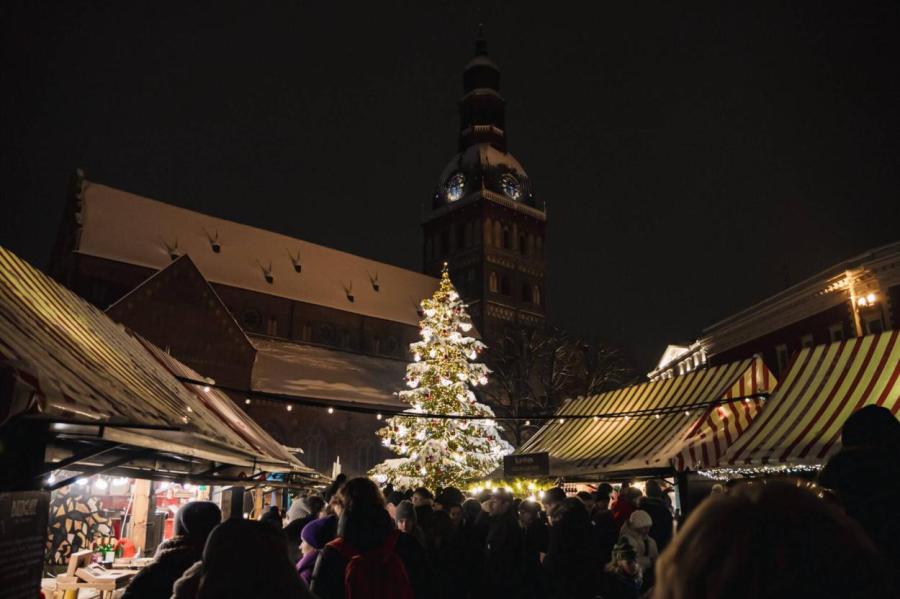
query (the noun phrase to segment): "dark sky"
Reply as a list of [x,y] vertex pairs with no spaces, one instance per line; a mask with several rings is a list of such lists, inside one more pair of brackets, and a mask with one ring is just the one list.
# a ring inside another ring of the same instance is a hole
[[522,162],[548,206],[549,300],[554,318],[572,328],[623,344],[643,367],[650,367],[668,342],[691,340],[705,326],[841,259],[900,237],[900,77],[900,3],[720,2],[540,2],[82,2],[6,1],[2,3],[2,129],[0,242],[39,266],[45,266],[60,217],[69,174],[80,165],[88,178],[147,196],[412,268],[421,268],[420,204],[431,199],[438,176],[455,151],[461,70],[472,54],[476,24],[484,20],[490,55],[501,65],[511,152]]

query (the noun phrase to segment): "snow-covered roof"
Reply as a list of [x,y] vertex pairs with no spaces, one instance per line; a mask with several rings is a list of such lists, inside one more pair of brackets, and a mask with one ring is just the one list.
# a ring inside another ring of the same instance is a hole
[[82,193],[82,227],[77,252],[83,254],[161,270],[177,256],[188,254],[208,281],[410,325],[418,325],[417,308],[421,300],[432,295],[439,282],[433,277],[276,233],[177,207],[86,180]]
[[394,394],[405,386],[406,363],[396,359],[381,358],[287,341],[251,336],[251,341],[257,350],[252,376],[252,390],[320,400],[324,403],[334,402],[395,407],[408,407]]

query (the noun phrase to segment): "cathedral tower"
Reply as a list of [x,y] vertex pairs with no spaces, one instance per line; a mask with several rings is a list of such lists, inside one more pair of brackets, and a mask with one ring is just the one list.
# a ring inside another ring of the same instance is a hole
[[466,66],[463,75],[463,95],[458,102],[460,121],[458,151],[441,173],[434,196],[424,210],[424,272],[439,277],[443,261],[448,262],[451,275],[464,299],[470,304],[470,312],[483,337],[489,345],[500,336],[507,325],[541,326],[545,318],[545,203],[535,195],[531,181],[521,165],[507,150],[505,119],[506,100],[500,95],[500,69],[488,56],[486,41],[479,30],[474,57]]

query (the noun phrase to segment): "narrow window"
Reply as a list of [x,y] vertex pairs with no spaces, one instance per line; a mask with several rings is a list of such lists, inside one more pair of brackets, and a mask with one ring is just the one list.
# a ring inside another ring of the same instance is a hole
[[493,293],[497,293],[499,289],[498,286],[498,277],[496,272],[490,272],[489,277],[489,290]]
[[521,290],[521,297],[522,301],[527,303],[531,303],[532,301],[531,287],[527,283],[523,283]]
[[539,285],[534,285],[532,289],[532,299],[533,303],[540,306],[541,304],[541,294]]

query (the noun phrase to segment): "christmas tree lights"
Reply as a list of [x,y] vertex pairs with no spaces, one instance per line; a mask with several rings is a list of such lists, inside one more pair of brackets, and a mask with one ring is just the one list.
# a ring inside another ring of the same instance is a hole
[[[369,472],[376,480],[392,482],[396,486],[440,488],[452,485],[460,487],[469,481],[483,477],[497,468],[503,456],[512,451],[512,447],[500,436],[501,428],[493,419],[495,414],[489,407],[478,402],[472,388],[487,384],[490,371],[484,364],[474,362],[485,348],[484,344],[467,334],[472,328],[465,306],[452,284],[445,265],[439,287],[432,298],[422,301],[423,319],[420,323],[421,340],[409,345],[414,360],[408,365],[405,380],[409,389],[399,393],[400,399],[412,406],[401,414],[388,419],[385,426],[377,432],[385,446],[401,457],[384,461]],[[408,416],[403,414],[424,414],[470,416],[478,419],[455,419]]]

